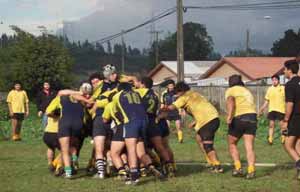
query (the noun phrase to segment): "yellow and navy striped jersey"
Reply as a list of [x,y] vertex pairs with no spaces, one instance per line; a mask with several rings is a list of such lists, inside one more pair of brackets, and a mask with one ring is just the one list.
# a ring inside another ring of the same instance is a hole
[[85,110],[84,106],[80,102],[76,100],[71,96],[57,96],[56,98],[52,100],[52,101],[49,105],[46,110],[46,113],[49,114],[53,113],[57,110],[60,110],[60,119],[66,119],[71,121],[76,120],[80,120],[84,122],[85,120]]
[[152,89],[144,88],[138,88],[140,89],[135,89],[135,90],[141,97],[142,98],[142,102],[148,115],[155,116],[156,116],[158,109],[159,103],[159,99],[157,95]]
[[107,120],[112,120],[114,121],[116,125],[118,125],[122,124],[123,119],[122,118],[120,114],[121,113],[117,111],[117,105],[116,107],[115,103],[111,102],[105,107],[103,114],[102,113],[102,118],[106,119]]
[[114,96],[112,101],[115,106],[116,104],[116,107],[117,111],[121,113],[124,119],[124,123],[127,123],[132,120],[141,119],[146,119],[147,117],[146,112],[143,105],[142,100],[139,94],[136,92],[132,90],[128,91],[121,91]]

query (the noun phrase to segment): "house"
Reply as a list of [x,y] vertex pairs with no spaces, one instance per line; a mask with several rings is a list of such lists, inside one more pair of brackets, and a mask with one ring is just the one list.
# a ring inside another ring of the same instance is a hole
[[[155,67],[148,75],[148,76],[152,78],[154,82],[154,84],[158,84],[166,80],[167,79],[171,79],[176,80],[177,78],[177,61],[161,61],[160,64]],[[185,61],[184,64],[185,76],[185,80],[187,83],[191,83],[195,80],[199,79],[204,73],[214,65],[217,61]]]
[[209,79],[213,78],[217,79],[226,78],[234,74],[240,74],[244,82],[251,82],[269,78],[275,74],[282,74],[283,69],[285,61],[295,58],[289,57],[225,57],[216,63],[207,71],[201,76],[201,79]]

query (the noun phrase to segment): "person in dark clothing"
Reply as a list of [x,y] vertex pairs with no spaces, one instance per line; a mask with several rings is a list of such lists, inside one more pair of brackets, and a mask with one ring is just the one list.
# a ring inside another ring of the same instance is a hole
[[46,109],[50,103],[56,96],[56,92],[52,90],[49,82],[44,82],[43,87],[43,89],[38,93],[37,98],[37,102],[38,116],[42,118],[42,123],[43,127],[46,127],[47,125],[47,118],[48,120],[46,113],[45,114]]
[[299,66],[298,62],[295,60],[290,60],[285,62],[284,67],[284,75],[290,80],[286,84],[285,89],[286,111],[284,119],[284,127],[287,131],[287,136],[285,144],[285,148],[291,158],[295,161],[297,172],[297,179],[300,180],[300,155],[298,151],[297,153],[296,147],[297,141],[300,141],[300,77],[298,76]]

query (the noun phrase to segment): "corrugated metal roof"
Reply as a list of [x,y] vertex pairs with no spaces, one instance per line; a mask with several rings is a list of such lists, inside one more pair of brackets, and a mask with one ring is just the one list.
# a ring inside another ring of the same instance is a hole
[[[197,76],[198,76],[205,73],[210,67],[214,65],[217,61],[185,61],[184,63],[184,67],[185,73],[186,75]],[[161,64],[165,65],[167,67],[177,74],[177,61],[161,61]]]

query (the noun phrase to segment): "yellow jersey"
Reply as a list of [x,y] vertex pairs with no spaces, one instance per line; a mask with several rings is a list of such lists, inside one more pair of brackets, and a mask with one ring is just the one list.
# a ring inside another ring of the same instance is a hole
[[29,100],[26,91],[22,90],[18,91],[17,90],[14,90],[10,91],[7,97],[7,103],[11,104],[13,114],[14,113],[25,113],[25,107],[26,103],[29,103]]
[[235,117],[246,114],[256,113],[256,107],[253,95],[252,94],[248,89],[242,86],[235,86],[226,90],[225,97],[226,101],[229,97],[233,97],[235,99],[235,103],[234,116]]
[[273,86],[269,87],[266,93],[265,98],[269,103],[269,112],[274,111],[282,113],[285,113],[285,87],[281,85],[277,85],[279,86]]
[[105,107],[103,114],[102,113],[102,118],[106,119],[107,120],[112,120],[114,121],[116,125],[118,125],[122,124],[121,118],[120,120],[117,116],[116,116],[118,112],[116,107],[115,103],[111,102]]
[[195,128],[197,132],[205,125],[210,122],[210,121],[219,117],[219,115],[215,107],[205,98],[199,93],[195,91],[191,90],[185,93],[181,96],[177,98],[177,100],[172,104],[178,109],[182,108],[184,109],[190,114],[192,115],[196,123]]
[[45,129],[45,132],[52,133],[56,133],[58,132],[59,122],[59,118],[56,118],[48,117],[48,120],[47,125]]

